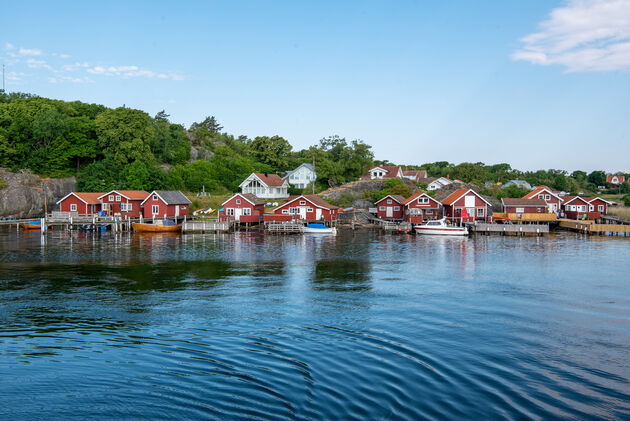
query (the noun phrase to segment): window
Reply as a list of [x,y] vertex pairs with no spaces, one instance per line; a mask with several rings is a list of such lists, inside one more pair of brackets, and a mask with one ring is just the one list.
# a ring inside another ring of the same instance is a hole
[[226,208],[226,215],[229,216],[234,216],[235,212],[234,213],[234,208]]
[[429,209],[425,210],[425,212],[427,215],[431,215],[433,214],[433,210],[432,209]]
[[70,207],[70,211],[74,211],[73,212],[77,210],[77,205],[75,204],[71,204]]
[[539,194],[538,197],[540,199],[544,199],[544,196],[541,194]]
[[123,212],[121,211],[126,211],[126,203],[121,203],[120,206],[120,211]]
[[550,200],[551,196],[548,194],[546,195],[545,196],[545,200]]
[[119,202],[121,201],[121,197],[120,195],[116,195],[115,200],[115,201]]
[[600,212],[604,212],[604,205],[600,205],[602,204],[598,205],[598,211]]
[[109,201],[113,202],[114,200],[114,195],[109,195],[108,198]]
[[239,205],[241,204],[241,200],[240,199],[236,199],[236,204]]
[[251,208],[243,208],[243,215],[246,216],[250,216],[251,214]]
[[132,211],[133,209],[133,203],[127,203],[127,211]]
[[307,212],[312,213],[313,212],[313,208],[307,208]]
[[421,197],[418,199],[418,203],[424,204],[429,203],[429,199],[426,197]]
[[306,205],[306,201],[302,200],[299,202],[299,205]]
[[384,206],[380,206],[380,210],[383,211],[387,210],[386,209],[386,207]]
[[157,215],[159,212],[159,205],[152,205],[152,213],[153,215]]
[[456,210],[455,208],[455,212],[457,216],[461,215],[461,208],[457,208]]
[[153,199],[151,200],[156,201],[158,200],[158,196],[159,195],[155,194],[153,195]]
[[298,207],[290,207],[289,209],[289,213],[292,214],[299,214],[300,212],[300,208]]
[[520,207],[522,208],[516,208],[516,213],[524,213],[524,211],[525,213],[524,208]]
[[477,217],[483,217],[484,215],[484,208],[477,208]]
[[287,209],[283,209],[282,212],[282,214],[289,214],[289,211]]
[[394,206],[394,211],[399,211],[400,209],[400,207],[398,206]]
[[392,200],[390,199],[388,199],[387,202],[387,204],[392,204]]
[[186,209],[186,206],[185,205],[181,205],[181,209]]

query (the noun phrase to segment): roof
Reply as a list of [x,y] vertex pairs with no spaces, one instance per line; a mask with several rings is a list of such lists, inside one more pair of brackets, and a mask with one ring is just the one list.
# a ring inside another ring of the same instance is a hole
[[269,187],[279,187],[284,185],[286,181],[284,180],[276,174],[253,173],[263,182],[263,183]]
[[279,206],[274,209],[274,211],[285,206],[290,203],[298,199],[303,198],[310,202],[317,207],[326,209],[331,210],[339,209],[339,207],[331,204],[322,198],[316,195],[300,195],[298,196],[290,197],[286,202]]
[[419,178],[423,178],[419,176],[422,175],[426,178],[427,172],[426,170],[406,170],[402,172],[404,176],[415,176]]
[[235,197],[237,196],[241,196],[242,197],[249,202],[254,205],[264,205],[265,201],[264,200],[257,197],[252,193],[236,193],[228,199],[224,202],[223,201],[222,206],[224,205]]
[[565,196],[563,205],[565,205],[577,199],[579,199],[583,202],[587,204],[588,204],[588,201],[587,201],[583,198],[579,196]]
[[146,197],[142,203],[148,199],[152,194],[157,194],[166,204],[171,205],[191,204],[192,202],[180,191],[166,191],[162,190],[158,191],[156,190]]
[[99,199],[105,196],[110,194],[115,193],[119,194],[130,200],[145,200],[148,195],[149,197],[149,193],[145,191],[131,190],[113,190],[100,196],[99,195]]
[[440,202],[436,199],[423,192],[418,192],[413,194],[413,195],[406,199],[402,202],[403,205],[407,205],[413,201],[414,200],[422,196],[425,196],[439,204]]
[[62,198],[56,203],[58,204],[73,194],[75,196],[85,203],[89,205],[94,204],[100,204],[99,196],[100,198],[104,193],[100,192],[96,193],[92,192],[72,192]]
[[451,205],[464,196],[469,192],[471,192],[482,200],[489,205],[492,206],[492,204],[485,199],[480,195],[473,190],[469,188],[463,188],[461,189],[457,189],[443,200],[442,201],[442,205]]
[[374,166],[368,171],[371,171],[377,168],[383,169],[387,172],[389,176],[396,176],[400,170],[400,166]]
[[434,181],[438,180],[438,178],[436,177],[429,177],[425,178],[419,178],[417,181],[421,183],[424,183],[429,184]]
[[623,175],[618,175],[614,174],[612,175],[608,175],[606,179],[607,182],[612,182],[613,177],[617,177],[620,182],[624,182],[625,180],[625,176]]
[[501,201],[504,206],[516,207],[514,206],[522,207],[547,207],[547,203],[541,199],[534,199],[512,198],[503,198]]
[[599,200],[608,204],[611,204],[612,202],[606,200],[600,197],[581,197],[584,199],[589,203],[590,203],[595,200]]
[[288,171],[284,177],[281,178],[285,179],[288,178],[288,177],[302,167],[306,167],[308,169],[313,172],[315,172],[313,165],[309,163],[303,163],[294,169],[295,170]]
[[545,186],[535,186],[534,190],[523,197],[523,199],[531,199],[537,197],[541,192],[546,191],[550,194],[554,196],[561,201],[564,201],[559,196],[552,191],[549,187]]
[[400,204],[404,204],[402,203],[406,200],[405,199],[403,196],[399,195],[388,195],[386,196],[375,203],[379,203],[384,200],[388,198],[392,198],[393,199]]

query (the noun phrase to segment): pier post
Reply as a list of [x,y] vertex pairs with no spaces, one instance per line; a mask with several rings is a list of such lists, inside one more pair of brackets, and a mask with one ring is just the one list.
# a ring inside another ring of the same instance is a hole
[[45,220],[45,218],[41,218],[40,222],[40,226],[41,234],[44,234],[46,229]]
[[186,217],[184,214],[184,217],[182,225],[182,232],[185,233],[186,229]]

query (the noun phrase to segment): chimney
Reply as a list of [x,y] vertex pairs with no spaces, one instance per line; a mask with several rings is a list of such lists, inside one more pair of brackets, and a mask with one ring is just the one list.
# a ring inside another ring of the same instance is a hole
[[264,173],[265,177],[268,177],[268,173],[266,170]]

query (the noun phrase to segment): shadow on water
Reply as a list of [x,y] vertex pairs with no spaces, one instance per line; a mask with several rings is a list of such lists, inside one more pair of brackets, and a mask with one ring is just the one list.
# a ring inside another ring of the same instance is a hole
[[359,292],[371,290],[370,274],[371,268],[369,261],[356,259],[352,260],[348,259],[322,259],[315,263],[313,271],[312,286],[314,290],[343,291],[350,291]]

